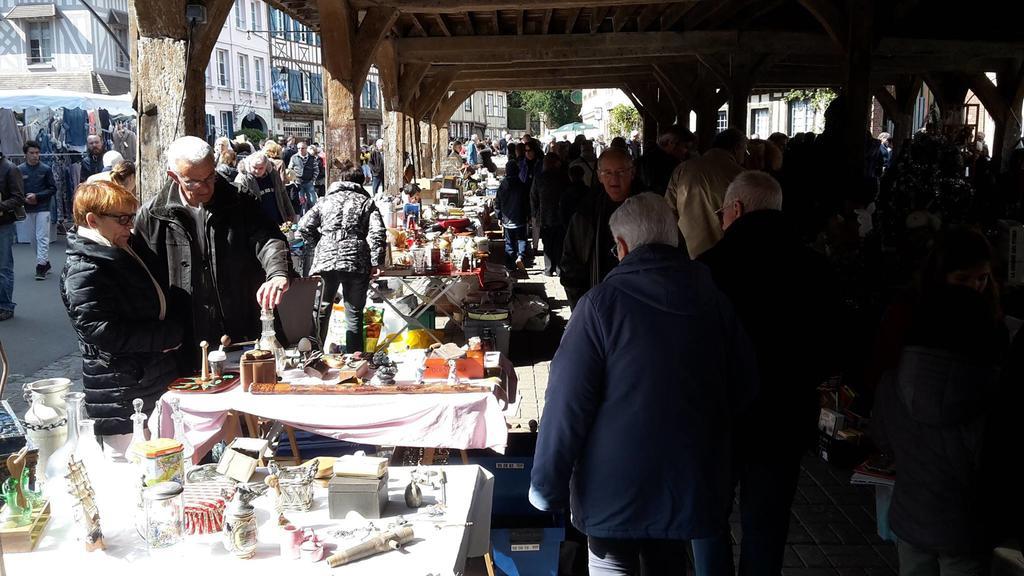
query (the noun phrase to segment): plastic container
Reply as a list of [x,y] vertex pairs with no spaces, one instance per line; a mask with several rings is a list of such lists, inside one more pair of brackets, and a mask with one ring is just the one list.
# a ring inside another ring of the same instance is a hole
[[491,538],[494,563],[501,573],[510,576],[557,576],[561,544],[565,537],[565,529],[560,520],[548,514],[542,519],[530,519],[526,521],[520,521],[505,519],[495,519],[491,525],[506,526],[491,529]]
[[339,302],[332,305],[332,309],[328,325],[328,331],[324,343],[324,353],[332,354],[345,352],[346,348],[346,333],[345,310],[344,304]]

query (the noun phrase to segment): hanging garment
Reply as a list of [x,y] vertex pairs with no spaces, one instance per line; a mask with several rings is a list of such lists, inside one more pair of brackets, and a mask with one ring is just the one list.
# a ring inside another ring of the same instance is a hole
[[24,139],[15,117],[13,111],[9,109],[3,108],[0,111],[0,151],[6,156],[21,156],[23,153],[23,147]]
[[136,149],[136,135],[124,123],[118,122],[115,127],[113,133],[113,146],[111,149],[120,153],[124,159],[135,162]]
[[89,119],[87,111],[80,108],[65,109],[63,115],[66,132],[66,145],[80,151],[84,151],[89,131]]
[[88,135],[99,135],[97,117],[95,110],[90,110],[87,112],[88,120]]

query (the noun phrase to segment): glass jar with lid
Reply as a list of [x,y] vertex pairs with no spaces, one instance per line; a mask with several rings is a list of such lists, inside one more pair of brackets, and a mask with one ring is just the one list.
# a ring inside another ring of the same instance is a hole
[[177,482],[162,482],[146,489],[143,493],[145,516],[145,538],[149,552],[163,550],[175,545],[182,541],[184,537],[184,515],[183,486]]

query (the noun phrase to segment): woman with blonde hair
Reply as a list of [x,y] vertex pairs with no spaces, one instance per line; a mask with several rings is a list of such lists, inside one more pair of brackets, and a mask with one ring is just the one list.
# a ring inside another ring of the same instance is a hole
[[136,168],[134,163],[128,160],[124,160],[113,167],[110,172],[110,181],[119,185],[132,194],[136,194]]
[[133,399],[142,398],[145,412],[150,413],[168,385],[178,374],[174,352],[182,341],[183,329],[169,309],[168,290],[151,271],[158,269],[154,256],[142,242],[131,242],[131,232],[139,201],[133,194],[114,182],[101,181],[79,185],[74,196],[73,215],[76,228],[67,235],[67,257],[59,285],[61,296],[83,352],[83,378],[86,414],[95,421],[95,430],[110,458],[121,458],[131,440]]

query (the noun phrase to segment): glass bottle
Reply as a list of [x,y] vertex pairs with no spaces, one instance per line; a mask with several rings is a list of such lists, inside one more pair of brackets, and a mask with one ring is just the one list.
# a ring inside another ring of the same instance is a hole
[[183,472],[187,474],[193,465],[194,446],[190,443],[185,432],[184,416],[180,409],[180,398],[172,397],[168,401],[172,409],[172,419],[174,426],[174,434],[173,439],[179,441],[183,446],[182,456],[184,468]]
[[125,456],[128,461],[137,464],[141,461],[141,457],[137,451],[137,447],[142,443],[146,441],[145,434],[145,424],[147,417],[142,411],[144,403],[142,399],[136,397],[133,401],[134,414],[130,418],[133,424],[132,440],[126,452]]
[[68,460],[75,450],[79,441],[79,423],[81,419],[85,394],[81,392],[69,392],[64,396],[67,407],[67,438],[64,444],[50,455],[45,468],[45,474],[46,482],[43,491],[56,509],[61,503],[69,502],[70,497],[66,490],[66,481],[65,477],[68,472]]
[[286,357],[283,349],[276,336],[276,332],[274,326],[274,315],[272,311],[268,309],[262,309],[260,318],[262,323],[262,330],[258,345],[258,349],[269,351],[273,353],[275,358],[275,366],[278,371],[283,370]]

